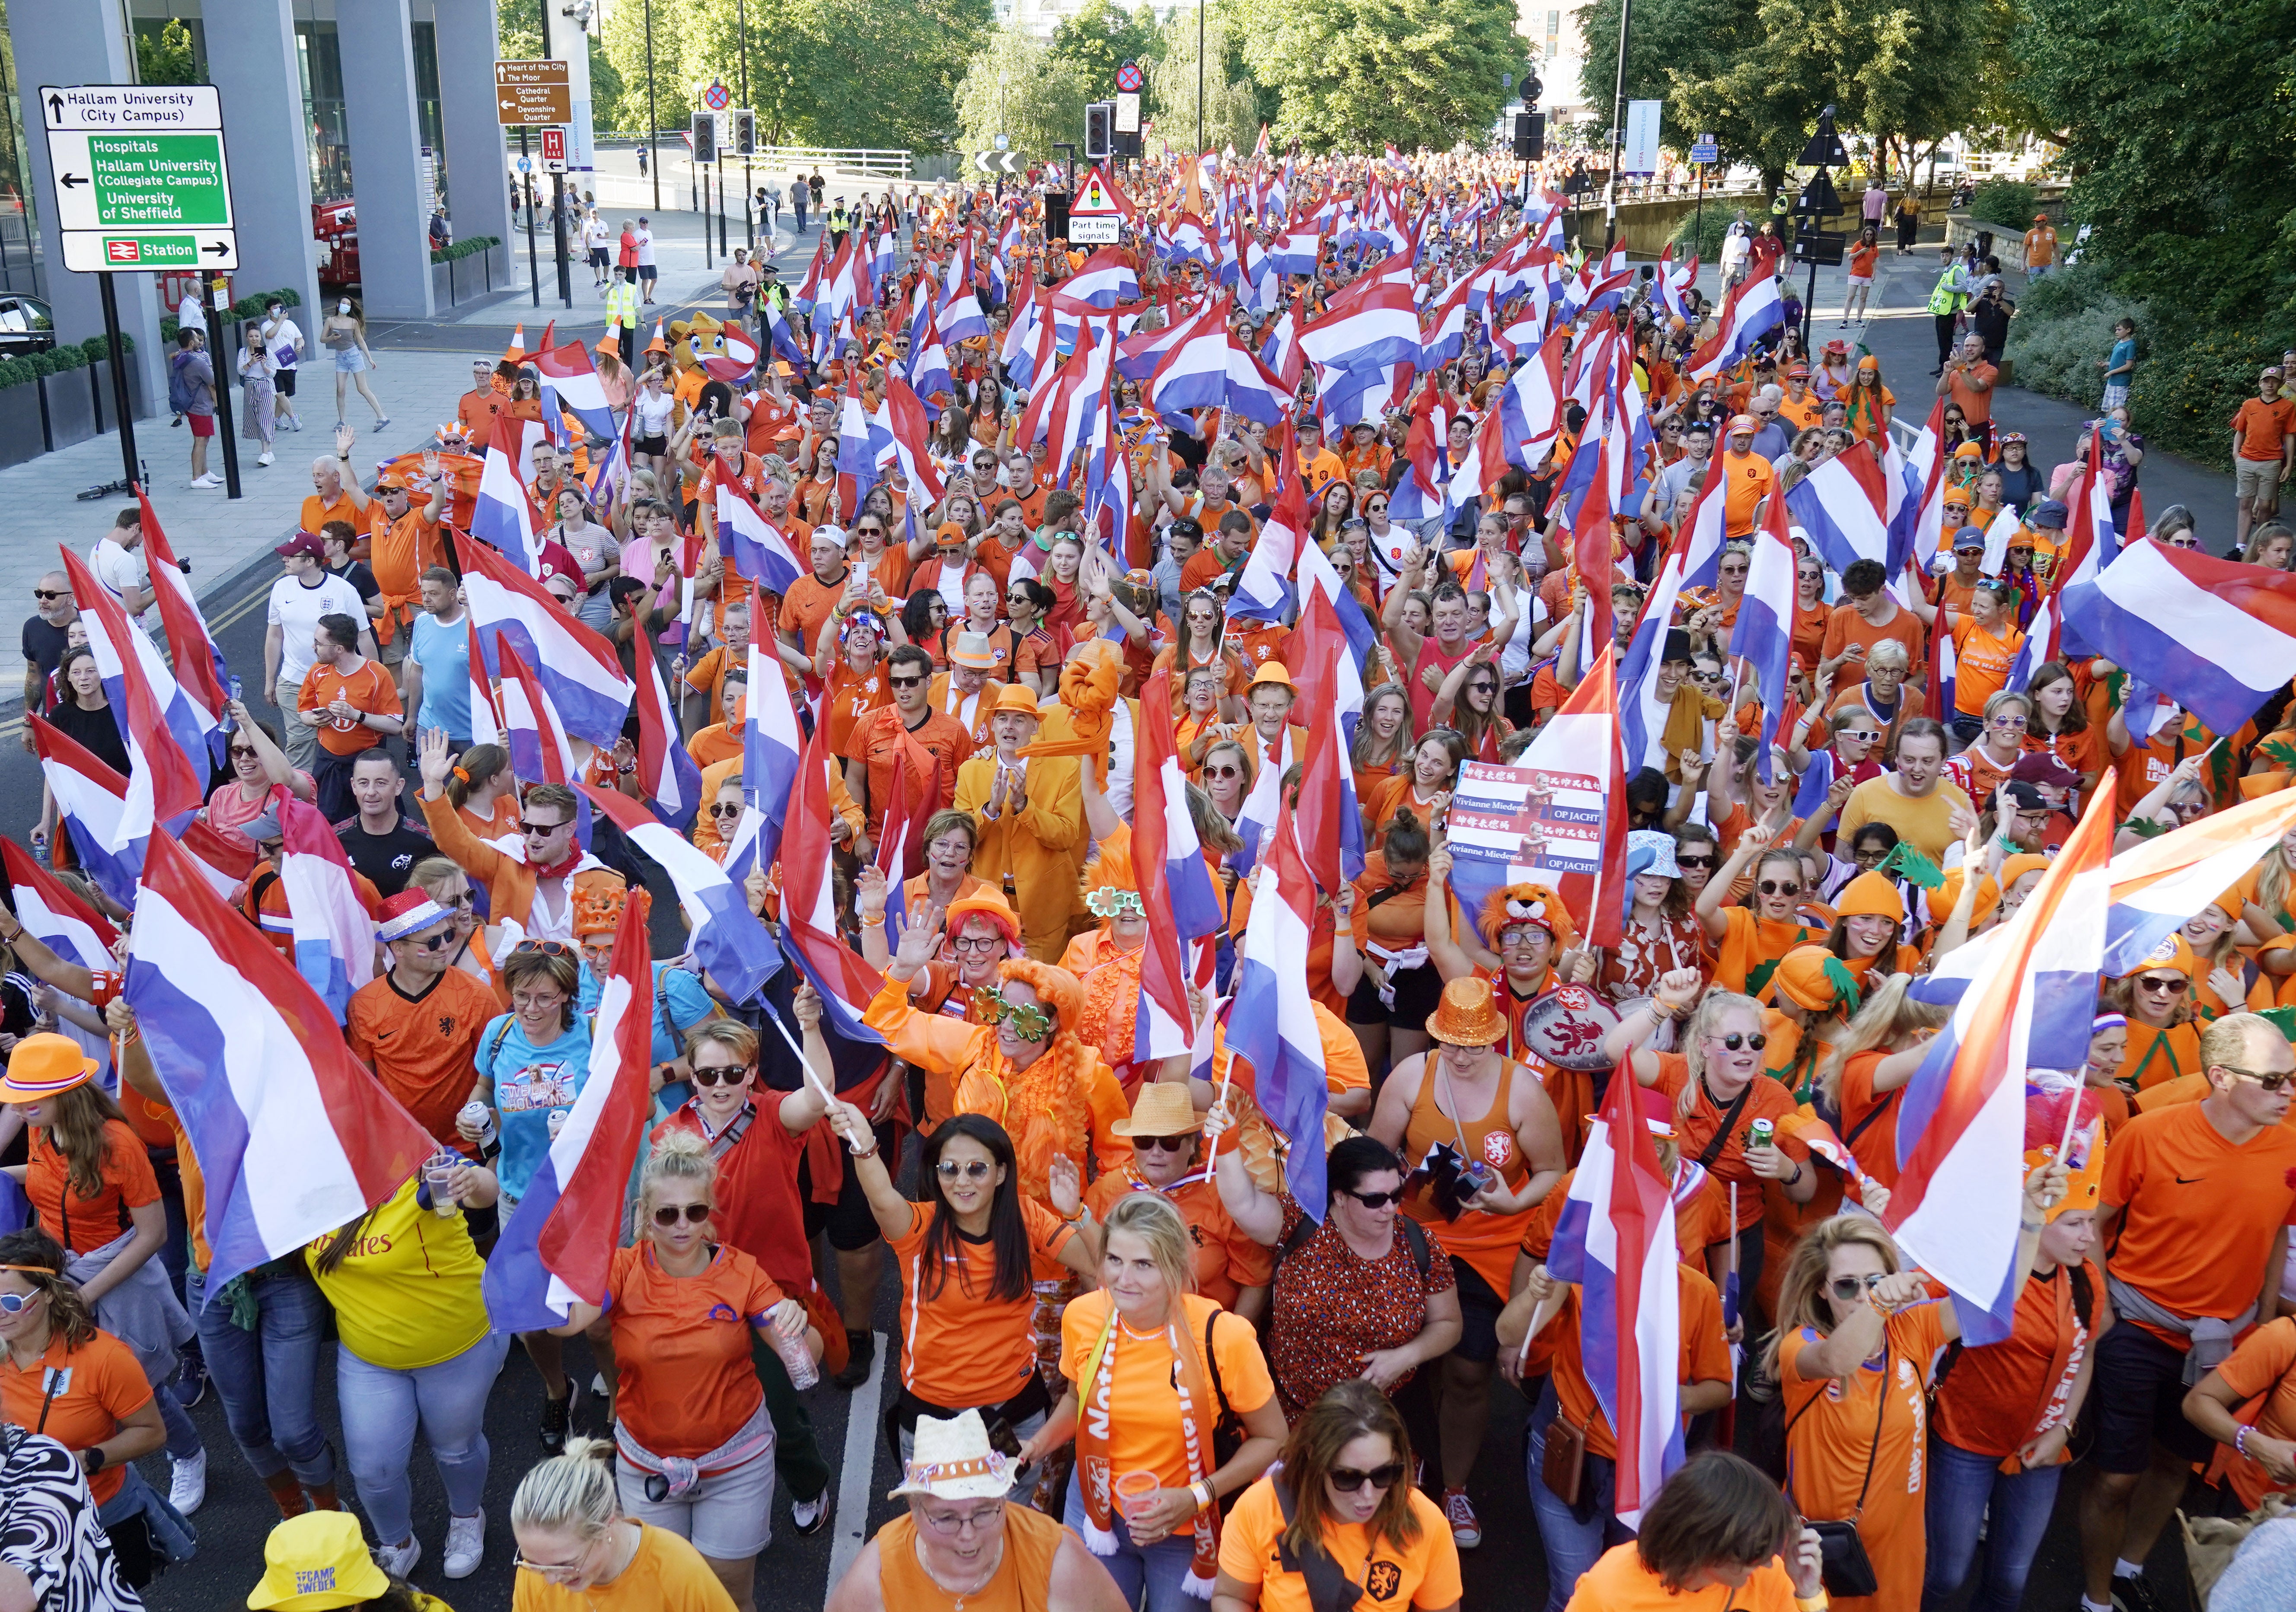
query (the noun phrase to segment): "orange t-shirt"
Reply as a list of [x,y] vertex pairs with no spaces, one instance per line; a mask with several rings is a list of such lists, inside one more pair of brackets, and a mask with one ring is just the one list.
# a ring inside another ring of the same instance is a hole
[[[298,711],[323,710],[340,696],[357,711],[369,715],[402,716],[403,705],[391,676],[377,661],[363,659],[360,667],[347,675],[330,666],[315,664],[308,672],[298,698]],[[351,756],[381,744],[383,735],[357,718],[332,717],[316,729],[319,742],[332,755]]]
[[794,636],[795,646],[809,655],[814,650],[821,623],[843,597],[848,577],[842,568],[834,581],[824,584],[809,572],[796,578],[783,594],[775,624],[784,636]]
[[1779,1371],[1787,1424],[1788,1497],[1805,1517],[1835,1518],[1851,1517],[1865,1496],[1858,1530],[1880,1584],[1876,1596],[1835,1600],[1843,1612],[1895,1612],[1918,1604],[1925,1558],[1923,1497],[1926,1461],[1927,1381],[1947,1343],[1939,1305],[1931,1302],[1891,1315],[1885,1325],[1886,1351],[1878,1367],[1869,1362],[1849,1379],[1803,1377],[1796,1369],[1801,1352],[1819,1340],[1813,1329],[1797,1329],[1780,1339]]
[[747,1253],[722,1244],[700,1275],[673,1278],[658,1264],[650,1241],[615,1250],[609,1272],[610,1315],[619,1371],[616,1412],[640,1444],[657,1456],[696,1457],[717,1448],[740,1430],[763,1403],[763,1389],[751,1358],[751,1332],[786,1296]]
[[473,1082],[474,1057],[487,1024],[504,1009],[491,988],[480,978],[458,967],[450,967],[418,995],[407,995],[386,971],[353,994],[348,1003],[346,1034],[351,1053],[373,1068],[382,1084],[437,1141],[475,1156],[475,1151],[455,1129],[455,1116],[469,1099]]
[[[972,751],[972,737],[964,725],[943,712],[930,710],[922,724],[908,729],[898,707],[887,703],[873,709],[853,724],[840,755],[866,766],[868,788],[867,831],[873,841],[897,790],[897,768],[908,768],[910,790],[933,790],[932,810],[943,809],[954,803],[957,769]],[[917,748],[929,754],[929,760],[917,755]]]
[[1976,364],[1947,370],[1951,397],[1963,410],[1965,420],[1973,427],[1989,422],[1990,412],[1996,387],[1988,383],[1981,389],[1964,384],[1964,376],[1992,383],[1997,380],[1998,371],[1996,365],[1981,361]]
[[2284,394],[2268,403],[2258,397],[2247,399],[2231,421],[2231,429],[2239,433],[2238,457],[2253,462],[2271,462],[2283,458],[2285,437],[2296,430],[2296,400]]
[[886,662],[881,655],[867,675],[855,673],[849,661],[840,656],[832,666],[826,683],[824,708],[828,721],[828,743],[831,753],[841,757],[846,755],[852,731],[858,719],[869,710],[890,703],[890,695]]
[[[929,1230],[942,1209],[939,1203],[912,1203],[912,1224],[905,1236],[887,1239],[901,1272],[899,1311],[903,1386],[928,1403],[950,1407],[995,1407],[1020,1392],[1037,1364],[1032,1289],[1010,1301],[994,1297],[996,1256],[990,1240],[975,1241],[957,1231],[936,1291],[920,1300],[926,1282],[922,1259]],[[1024,1196],[1019,1201],[1031,1253],[1038,1264],[1053,1261],[1076,1231],[1039,1203]]]
[[2006,626],[2006,637],[1979,627],[1972,618],[1964,616],[1953,620],[1952,634],[1956,660],[1955,677],[1956,708],[1964,716],[1981,716],[1987,700],[2003,688],[2026,635],[2013,626]]
[[51,1140],[50,1128],[45,1125],[29,1127],[29,1166],[24,1189],[42,1228],[74,1254],[87,1254],[103,1247],[130,1228],[130,1211],[160,1201],[160,1191],[145,1144],[124,1121],[108,1120],[103,1126],[104,1146],[101,1187],[94,1198],[86,1198],[69,1182],[69,1165]]
[[340,492],[332,502],[324,500],[316,493],[306,495],[301,502],[299,521],[300,529],[316,535],[328,521],[341,521],[357,530],[363,529],[360,516],[348,492]]
[[[2070,1321],[2073,1297],[2070,1270],[2061,1265],[2048,1276],[2030,1276],[2014,1306],[2012,1334],[1997,1344],[1965,1346],[1936,1392],[1934,1405],[1936,1430],[1942,1438],[1964,1451],[1997,1459],[2012,1456],[2033,1436],[2057,1385],[2049,1376],[2060,1339],[2060,1299]],[[2079,1319],[2088,1332],[2088,1346],[2093,1352],[2107,1296],[2104,1274],[2093,1264],[2089,1265],[2090,1313]],[[2291,1322],[2290,1338],[2296,1344],[2296,1322]]]
[[[1886,1187],[1895,1188],[1898,1174],[1896,1129],[1898,1118],[1897,1102],[1904,1089],[1902,1085],[1877,1096],[1872,1084],[1880,1063],[1891,1055],[1887,1050],[1874,1050],[1852,1055],[1845,1061],[1839,1086],[1843,1140],[1862,1169]],[[1876,1117],[1875,1109],[1887,1109]]]
[[[1072,1299],[1063,1313],[1060,1370],[1078,1393],[1081,1416],[1108,1418],[1108,1453],[1113,1472],[1152,1471],[1162,1487],[1185,1488],[1191,1480],[1176,1380],[1178,1365],[1164,1332],[1140,1338],[1120,1323],[1109,1329],[1112,1367],[1103,1364],[1097,1382],[1080,1381],[1111,1313],[1111,1297],[1103,1289]],[[1228,1407],[1240,1415],[1256,1412],[1274,1400],[1275,1387],[1253,1327],[1197,1295],[1185,1295],[1174,1321],[1201,1354],[1209,1322],[1214,1358],[1203,1362],[1208,1389],[1215,1365]],[[1207,1436],[1219,1412],[1218,1404],[1196,1407],[1198,1428]],[[1193,1534],[1193,1521],[1185,1521],[1174,1532]]]
[[[1587,1452],[1608,1460],[1617,1460],[1616,1436],[1587,1377],[1580,1346],[1581,1288],[1572,1283],[1562,1309],[1533,1344],[1533,1362],[1543,1349],[1551,1362],[1550,1375],[1558,1400],[1557,1420],[1585,1431]],[[1718,1292],[1707,1274],[1685,1263],[1677,1265],[1679,1304],[1677,1382],[1732,1381],[1734,1375]],[[1682,1250],[1695,1258],[1697,1250]]]
[[[1266,1287],[1273,1279],[1274,1252],[1238,1230],[1211,1182],[1194,1178],[1165,1194],[1180,1212],[1189,1232],[1197,1293],[1231,1310],[1244,1287]],[[1103,1223],[1113,1207],[1134,1191],[1152,1191],[1157,1190],[1139,1181],[1129,1166],[1103,1173],[1085,1193],[1085,1204]]]
[[1762,498],[1775,490],[1777,475],[1767,460],[1751,452],[1741,454],[1726,451],[1714,458],[1729,478],[1725,507],[1726,535],[1734,538],[1752,532],[1756,508]]
[[1792,1581],[1779,1558],[1754,1569],[1743,1586],[1734,1589],[1716,1582],[1694,1592],[1669,1589],[1660,1576],[1641,1564],[1637,1545],[1631,1541],[1609,1549],[1579,1580],[1566,1612],[1795,1612],[1796,1595]]
[[[1926,640],[1920,618],[1910,610],[1899,605],[1888,623],[1877,626],[1866,621],[1853,606],[1844,603],[1833,607],[1821,650],[1821,659],[1834,659],[1853,643],[1869,653],[1882,642],[1893,639],[1906,646],[1909,670],[1917,675],[1924,664]],[[1835,674],[1835,690],[1844,693],[1866,682],[1864,658],[1844,659]]]
[[[1806,1146],[1777,1124],[1797,1109],[1792,1095],[1782,1084],[1767,1073],[1757,1073],[1733,1124],[1732,1131],[1709,1167],[1710,1191],[1727,1196],[1730,1183],[1739,1184],[1737,1229],[1741,1232],[1761,1222],[1764,1183],[1748,1166],[1743,1155],[1751,1125],[1757,1118],[1767,1118],[1776,1129],[1775,1144],[1791,1158],[1808,1166],[1810,1156]],[[1690,1113],[1676,1122],[1684,1158],[1702,1159],[1708,1144],[1719,1129],[1726,1106],[1718,1107],[1702,1082]],[[1656,1089],[1677,1099],[1689,1077],[1686,1057],[1661,1051]]]
[[1849,267],[1851,277],[1872,280],[1882,250],[1877,244],[1855,246],[1850,251]]
[[[1365,1524],[1327,1524],[1320,1536],[1329,1554],[1345,1567],[1349,1580],[1365,1585],[1368,1592],[1361,1605],[1391,1612],[1414,1607],[1427,1612],[1458,1603],[1463,1596],[1456,1542],[1443,1513],[1423,1492],[1406,1490],[1419,1529],[1412,1545],[1399,1548],[1384,1534],[1369,1538]],[[1245,1491],[1225,1522],[1220,1536],[1219,1567],[1222,1575],[1257,1590],[1259,1612],[1312,1612],[1313,1604],[1303,1573],[1284,1567],[1279,1540],[1286,1526],[1273,1478],[1261,1478]]]
[[[53,1332],[38,1365],[28,1371],[18,1370],[4,1350],[0,1350],[0,1412],[9,1423],[50,1436],[76,1452],[113,1437],[121,1420],[152,1403],[152,1390],[133,1352],[112,1334],[99,1330],[85,1346],[70,1349],[61,1332]],[[99,1507],[117,1496],[125,1482],[125,1464],[109,1465],[87,1478],[89,1489]],[[50,1401],[47,1395],[49,1371],[60,1371],[66,1383]]]
[[[2284,1440],[2296,1438],[2296,1318],[2280,1317],[2251,1331],[2216,1370],[2224,1381],[2243,1400],[2265,1396],[2251,1424],[2263,1436]],[[2228,1477],[2244,1510],[2254,1510],[2267,1494],[2278,1487],[2258,1462],[2227,1449],[2225,1453]]]
[[[2269,1247],[2296,1203],[2296,1128],[2275,1125],[2237,1147],[2218,1132],[2201,1103],[2186,1103],[2140,1114],[2120,1130],[2106,1155],[2100,1206],[2123,1209],[2110,1246],[2108,1266],[2112,1275],[2179,1315],[2229,1317],[2253,1302],[2265,1281]],[[2174,1335],[2164,1339],[2182,1352],[2189,1340]]]

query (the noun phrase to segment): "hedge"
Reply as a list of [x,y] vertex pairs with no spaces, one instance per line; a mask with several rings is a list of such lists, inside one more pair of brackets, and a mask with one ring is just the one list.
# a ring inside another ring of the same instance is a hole
[[1970,210],[1973,219],[2012,230],[2021,236],[2030,225],[2037,211],[2037,190],[2032,184],[2002,178],[1988,178],[1976,187]]
[[430,255],[430,260],[434,265],[456,260],[482,252],[501,244],[500,238],[490,236],[473,237],[454,242],[443,249],[434,249]]
[[[239,299],[232,305],[224,315],[226,323],[234,321],[243,323],[260,316],[268,302],[275,299],[290,308],[302,306],[299,295],[293,287],[283,287],[273,291],[255,293]],[[160,319],[160,333],[165,345],[173,347],[179,329],[179,322],[173,314],[166,314]]]
[[2139,357],[2130,394],[2131,423],[2152,448],[2167,450],[2225,471],[2231,468],[2229,421],[2255,389],[2257,373],[2296,344],[2296,310],[2259,310],[2234,325],[2201,322],[2175,307],[2162,310],[2118,296],[2109,289],[2102,266],[2081,263],[2028,286],[2011,326],[2006,348],[2019,385],[2093,409],[2101,402],[2103,372],[2097,363],[2110,353],[2112,323],[2123,315],[2136,321]]

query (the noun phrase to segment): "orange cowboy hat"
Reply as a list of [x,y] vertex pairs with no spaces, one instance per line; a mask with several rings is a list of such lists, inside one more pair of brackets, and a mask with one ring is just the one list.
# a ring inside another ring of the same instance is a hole
[[1426,1033],[1436,1041],[1456,1046],[1490,1046],[1504,1038],[1507,1032],[1507,1020],[1496,1009],[1490,982],[1479,977],[1455,978],[1445,985],[1437,1011],[1425,1020]]

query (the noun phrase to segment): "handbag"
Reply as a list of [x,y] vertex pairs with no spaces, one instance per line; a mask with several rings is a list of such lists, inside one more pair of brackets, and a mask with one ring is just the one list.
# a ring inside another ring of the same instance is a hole
[[1878,1387],[1876,1424],[1869,1449],[1868,1465],[1857,1505],[1849,1518],[1834,1520],[1804,1518],[1804,1525],[1817,1534],[1822,1552],[1824,1585],[1829,1596],[1847,1599],[1873,1595],[1878,1592],[1878,1580],[1857,1528],[1873,1476],[1890,1387],[1890,1354],[1885,1344],[1882,1379]]
[[1577,1508],[1583,1483],[1587,1432],[1593,1417],[1591,1410],[1586,1421],[1574,1428],[1559,1414],[1546,1428],[1539,1479],[1549,1493],[1567,1507]]

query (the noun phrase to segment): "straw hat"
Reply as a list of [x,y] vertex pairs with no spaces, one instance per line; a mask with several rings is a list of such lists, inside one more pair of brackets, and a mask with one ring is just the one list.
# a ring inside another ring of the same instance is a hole
[[968,1409],[947,1420],[920,1416],[916,1424],[912,1456],[906,1465],[903,1481],[889,1492],[889,1499],[917,1493],[947,1501],[1004,1498],[1013,1481],[1015,1464],[991,1447],[984,1421],[977,1410]]
[[365,1542],[357,1518],[346,1510],[311,1511],[282,1522],[273,1528],[265,1543],[266,1571],[245,1604],[257,1612],[325,1612],[332,1608],[358,1606],[381,1597],[390,1590],[390,1580],[374,1560]]
[[972,631],[962,631],[956,634],[954,646],[949,652],[949,659],[953,664],[971,669],[993,671],[997,662],[989,639],[986,634]]
[[0,1071],[0,1103],[26,1103],[45,1101],[89,1082],[98,1071],[98,1062],[86,1055],[77,1042],[61,1034],[43,1033],[28,1035],[18,1042],[4,1069]]
[[1490,982],[1472,977],[1453,979],[1445,985],[1438,1010],[1425,1020],[1425,1031],[1433,1040],[1457,1046],[1491,1046],[1506,1035],[1506,1019],[1496,1008]]
[[1200,1133],[1202,1121],[1195,1110],[1187,1082],[1157,1080],[1142,1084],[1130,1117],[1112,1123],[1110,1128],[1115,1135],[1136,1137],[1175,1137]]

